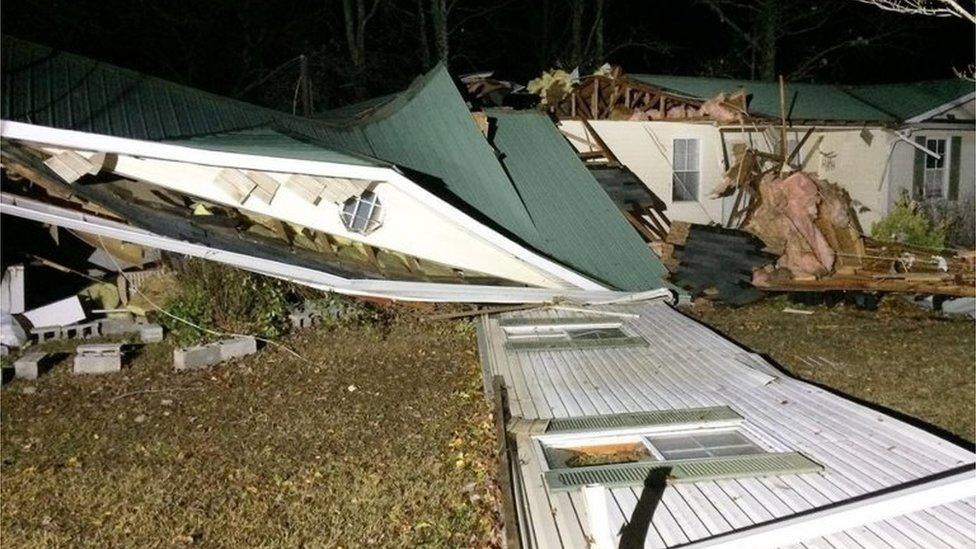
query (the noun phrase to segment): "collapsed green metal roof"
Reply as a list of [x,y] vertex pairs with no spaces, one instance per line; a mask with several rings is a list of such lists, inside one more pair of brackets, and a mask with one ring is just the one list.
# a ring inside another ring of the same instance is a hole
[[547,249],[569,266],[602,280],[611,281],[620,289],[637,290],[657,286],[666,274],[665,268],[625,219],[601,186],[580,161],[576,153],[547,116],[537,111],[518,111],[492,109],[487,112],[494,127],[492,142],[501,153],[501,162],[514,183]]
[[[3,74],[0,116],[6,120],[144,140],[158,140],[205,149],[249,154],[356,164],[396,164],[414,181],[482,221],[560,263],[620,290],[642,290],[660,287],[664,268],[618,213],[548,119],[495,114],[506,121],[497,144],[506,151],[505,167],[481,132],[445,67],[439,66],[416,80],[406,91],[328,113],[318,120],[291,115],[211,94],[93,60],[4,36],[2,43]],[[530,166],[533,159],[546,163],[546,169]]]
[[[869,86],[843,86],[826,84],[790,83],[786,84],[786,103],[787,117],[791,120],[873,122],[887,124],[894,124],[938,107],[974,91],[974,83],[959,79],[903,84],[889,84]],[[680,76],[640,74],[628,74],[629,78],[675,93],[703,100],[744,88],[749,96],[748,109],[750,113],[773,118],[779,118],[779,85],[775,82]]]
[[845,88],[847,92],[867,103],[897,117],[901,120],[907,120],[942,106],[976,92],[976,83],[962,78],[895,84],[856,86]]

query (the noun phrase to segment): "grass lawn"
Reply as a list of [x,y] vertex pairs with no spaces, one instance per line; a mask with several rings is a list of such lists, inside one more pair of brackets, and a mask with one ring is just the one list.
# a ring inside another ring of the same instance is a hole
[[[895,410],[940,428],[970,442],[976,440],[976,338],[973,321],[965,318],[943,319],[894,297],[886,298],[877,311],[864,311],[843,305],[828,308],[797,305],[781,297],[738,308],[719,306],[700,300],[684,311],[752,350],[767,355],[795,376],[830,387],[848,395]],[[809,315],[785,313],[784,308],[802,309],[813,312]]]
[[81,546],[167,546],[198,543],[207,546],[498,546],[492,406],[483,398],[474,331],[469,323],[428,323],[404,315],[387,324],[303,331],[282,341],[307,358],[303,361],[271,346],[248,358],[219,365],[211,370],[178,374],[171,371],[172,348],[166,343],[147,346],[120,375],[73,376],[67,359],[36,382],[13,381],[0,390],[2,421],[2,465],[0,483],[4,547]]

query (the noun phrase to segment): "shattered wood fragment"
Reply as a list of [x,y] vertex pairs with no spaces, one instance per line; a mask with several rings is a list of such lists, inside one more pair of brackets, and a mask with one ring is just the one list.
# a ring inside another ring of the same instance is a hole
[[50,157],[44,161],[45,165],[64,181],[68,183],[73,183],[85,175],[97,173],[100,169],[100,165],[97,167],[75,151],[65,151]]
[[219,188],[229,194],[233,200],[239,203],[243,203],[255,188],[258,185],[242,171],[235,169],[225,168],[218,173],[214,180],[214,184]]
[[320,193],[320,197],[332,202],[341,204],[351,197],[361,194],[368,186],[367,182],[363,181],[357,181],[346,179],[320,177],[316,179],[325,185]]
[[280,185],[276,180],[266,173],[258,171],[248,171],[247,175],[256,185],[252,192],[252,196],[269,205],[271,204]]
[[325,185],[320,181],[315,178],[305,175],[295,174],[285,181],[284,186],[288,189],[295,193],[302,199],[314,205],[318,205],[321,199],[321,194]]

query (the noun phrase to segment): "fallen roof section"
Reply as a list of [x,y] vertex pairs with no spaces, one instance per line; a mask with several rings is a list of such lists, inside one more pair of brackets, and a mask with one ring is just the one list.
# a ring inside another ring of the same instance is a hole
[[[511,417],[506,428],[517,444],[513,478],[524,547],[630,547],[804,547],[813,548],[964,547],[976,545],[976,506],[972,467],[976,460],[973,452],[895,418],[793,378],[669,306],[661,301],[588,307],[581,311],[543,309],[482,317],[478,345],[486,377],[503,376]],[[629,480],[621,473],[637,465],[652,469],[661,459],[630,463],[578,466],[553,463],[553,448],[605,444],[598,437],[646,436],[717,431],[738,433],[764,453],[724,454],[738,460],[769,457],[769,463],[759,468],[721,458],[663,459],[682,471],[690,464],[706,466],[694,478]],[[627,336],[644,338],[647,346],[525,351],[505,347],[509,337],[524,338],[512,325],[568,325],[568,319],[584,316],[616,321]],[[637,414],[653,431],[635,421],[568,433],[551,433],[547,426],[574,418],[573,426]],[[595,471],[587,480],[606,479],[607,485],[548,485],[547,472]],[[719,426],[704,411],[729,409],[742,418],[739,426]]]
[[546,115],[537,111],[516,111],[490,108],[487,113],[494,126],[492,142],[501,154],[500,160],[516,188],[542,238],[548,242],[547,248],[566,265],[625,290],[640,290],[653,287],[667,274],[663,265],[624,218],[595,178],[579,160],[575,152]]
[[[567,272],[566,264],[579,272],[558,275],[584,288],[606,285],[629,290],[646,290],[661,287],[662,265],[647,253],[643,260],[651,274],[633,273],[634,259],[621,256],[627,249],[607,240],[588,253],[597,259],[580,262],[581,251],[572,249],[572,240],[594,240],[572,223],[556,231],[536,226],[525,201],[499,161],[495,151],[478,128],[446,68],[439,66],[421,77],[406,91],[315,120],[286,114],[196,90],[20,40],[4,37],[2,116],[8,131],[14,127],[10,122],[77,131],[89,136],[88,150],[108,152],[97,147],[105,135],[141,141],[139,149],[156,154],[179,154],[170,160],[217,163],[221,159],[233,160],[241,169],[261,164],[264,169],[300,173],[318,163],[340,166],[343,172],[364,174],[395,169],[406,179],[471,221],[524,253]],[[584,202],[575,206],[581,217],[591,218],[593,224],[618,225],[620,213]],[[578,163],[579,159],[566,157],[564,161]]]
[[[319,289],[353,295],[361,295],[411,301],[447,301],[481,303],[530,303],[569,302],[584,303],[623,299],[634,294],[601,290],[559,289],[431,283],[388,280],[350,279],[309,268],[198,244],[164,236],[104,218],[0,192],[0,213],[19,217],[87,233],[116,239],[163,250],[220,262],[254,272],[287,280]],[[652,295],[669,300],[672,293],[663,289]],[[645,293],[640,296],[646,298],[651,295]]]

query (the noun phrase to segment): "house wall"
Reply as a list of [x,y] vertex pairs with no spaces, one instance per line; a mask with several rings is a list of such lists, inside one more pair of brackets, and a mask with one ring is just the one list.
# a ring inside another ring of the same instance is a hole
[[[723,162],[721,136],[717,127],[710,124],[650,121],[642,122],[595,120],[589,123],[618,159],[639,177],[667,206],[667,214],[671,219],[702,223],[723,222],[723,199],[709,197],[711,190],[720,179],[725,170]],[[673,140],[677,138],[696,138],[700,140],[700,181],[697,201],[672,201],[672,162]],[[581,151],[592,151],[596,146],[589,140],[581,122],[573,120],[560,121],[560,128],[574,146]]]
[[[972,202],[976,196],[976,132],[973,127],[952,129],[943,127],[928,127],[922,126],[913,128],[909,138],[913,140],[919,136],[928,138],[945,139],[948,144],[953,136],[961,136],[960,159],[959,202]],[[901,141],[895,145],[892,156],[889,191],[887,197],[889,205],[893,204],[904,191],[911,196],[913,180],[915,152],[916,148],[908,143]]]
[[[592,127],[620,161],[633,171],[668,206],[667,214],[672,219],[699,223],[724,222],[730,213],[733,199],[709,198],[710,191],[722,178],[726,169],[723,152],[731,159],[735,144],[742,143],[764,152],[778,152],[779,131],[772,128],[720,128],[711,124],[669,121],[634,122],[624,121],[590,121]],[[798,160],[803,169],[846,189],[856,202],[859,219],[865,232],[869,232],[871,224],[888,212],[888,193],[885,176],[891,145],[896,139],[889,130],[837,127],[815,131],[801,149]],[[701,182],[698,202],[676,202],[672,200],[672,139],[689,137],[701,139]],[[592,138],[588,140],[581,121],[566,120],[559,123],[561,128],[571,143],[581,151],[593,150]],[[792,147],[802,139],[808,127],[791,127],[787,134],[788,147]]]

